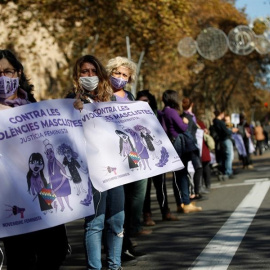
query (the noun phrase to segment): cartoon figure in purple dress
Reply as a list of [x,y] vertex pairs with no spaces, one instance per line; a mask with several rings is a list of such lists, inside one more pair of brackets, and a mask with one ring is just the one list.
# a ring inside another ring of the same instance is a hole
[[[48,195],[46,200],[43,195],[44,188],[51,192],[51,190],[45,178],[43,170],[44,168],[44,160],[41,154],[39,153],[32,153],[29,158],[29,170],[26,177],[27,177],[28,192],[34,196],[34,201],[38,196],[41,212],[42,210],[45,215],[48,211],[53,212],[52,209],[51,203],[50,199],[48,202]],[[52,194],[51,198],[53,198],[52,200],[54,199]]]
[[139,157],[137,152],[133,146],[131,141],[128,135],[125,133],[119,130],[115,130],[116,134],[120,137],[119,145],[120,151],[120,155],[123,156],[128,159],[129,168],[132,169],[137,168],[138,166],[138,162],[140,161],[140,157]]
[[76,152],[74,152],[70,146],[64,143],[63,143],[58,147],[57,152],[60,155],[64,155],[63,164],[65,167],[67,166],[72,177],[72,180],[76,186],[77,190],[77,195],[80,195],[82,191],[83,192],[86,193],[87,191],[83,188],[82,181],[81,177],[78,170],[79,170],[85,174],[89,173],[86,166],[84,166],[83,161],[78,162],[79,156]]
[[60,211],[64,211],[65,207],[64,206],[63,199],[61,198],[64,198],[67,205],[70,210],[73,210],[69,203],[69,197],[67,197],[71,194],[71,190],[69,182],[70,176],[67,176],[64,166],[56,159],[53,147],[47,139],[43,141],[43,142],[45,146],[45,153],[47,157],[48,161],[48,167],[49,179],[53,190],[61,207]]
[[149,134],[151,134],[151,131],[145,127],[140,125],[137,125],[133,128],[138,132],[139,132],[141,137],[144,141],[143,140],[144,144],[151,153],[153,161],[155,159],[159,159],[159,158],[156,153],[155,148],[153,144],[153,142],[158,143],[156,142],[155,142],[153,137]]
[[140,169],[143,164],[143,169],[146,170],[146,164],[151,171],[151,169],[149,165],[148,158],[149,160],[149,155],[147,149],[143,143],[141,138],[138,133],[133,130],[129,128],[127,128],[123,130],[128,133],[132,136],[132,137],[135,143],[135,146],[137,150],[138,156],[139,154],[140,160],[141,162],[139,163],[140,167]]

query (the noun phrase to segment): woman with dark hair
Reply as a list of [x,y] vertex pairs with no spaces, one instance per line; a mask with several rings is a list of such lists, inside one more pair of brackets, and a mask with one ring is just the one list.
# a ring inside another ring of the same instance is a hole
[[[49,269],[58,270],[65,259],[69,248],[64,224],[55,227],[29,233],[3,238],[6,256],[7,266],[7,270],[29,269],[33,270],[35,269],[42,270]],[[0,110],[9,109],[19,106],[25,105],[36,101],[32,93],[33,89],[33,85],[30,85],[24,73],[24,70],[22,65],[12,52],[8,50],[0,50]],[[9,89],[7,89],[7,82],[9,82]]]
[[[179,134],[183,133],[188,130],[188,125],[189,121],[186,117],[181,118],[179,114],[180,107],[178,102],[179,98],[177,92],[173,90],[167,90],[163,93],[162,100],[164,104],[164,108],[162,112],[165,124],[165,128],[167,132],[169,138],[174,142]],[[201,207],[197,207],[193,204],[190,203],[189,190],[189,181],[188,177],[187,164],[190,157],[185,154],[180,157],[185,167],[181,170],[174,172],[175,177],[175,181],[173,184],[174,194],[176,201],[177,207],[177,211],[187,213],[201,211],[202,209]],[[180,189],[181,197],[178,190],[178,189]]]
[[[24,69],[22,65],[11,51],[7,50],[0,50],[0,66],[1,70],[0,89],[0,104],[8,107],[14,107],[22,105],[31,103],[36,101],[32,93],[33,91],[33,85],[30,85],[24,73]],[[6,89],[5,85],[9,84],[9,89]]]
[[136,100],[148,102],[149,105],[155,114],[157,115],[158,111],[157,113],[157,102],[155,96],[152,94],[151,94],[149,90],[142,90],[137,92]]
[[217,110],[213,113],[215,113],[215,117],[213,121],[213,129],[211,130],[215,130],[217,134],[218,140],[220,144],[220,148],[216,148],[216,154],[217,160],[220,164],[222,166],[222,170],[224,174],[224,179],[229,178],[234,179],[232,167],[233,159],[233,151],[232,134],[238,132],[238,128],[232,128],[230,129],[226,127],[226,123],[224,122],[225,114],[224,110]]
[[66,97],[70,98],[74,98],[78,92],[80,97],[75,104],[75,106],[82,106],[84,104],[79,102],[83,101],[85,103],[91,103],[97,101],[97,102],[106,101],[111,101],[113,93],[108,77],[106,70],[102,65],[100,61],[95,57],[91,55],[84,55],[76,61],[73,71],[73,91]]
[[[176,221],[180,219],[172,214],[171,213],[168,204],[166,184],[166,174],[162,174],[148,178],[147,187],[143,208],[143,215],[144,225],[149,226],[153,226],[157,223],[151,219],[152,214],[151,209],[151,187],[153,182],[154,186],[156,190],[156,196],[158,201],[162,216],[162,221]],[[155,96],[151,94],[149,90],[142,90],[137,93],[136,100],[148,102],[151,108],[158,118],[160,113],[157,109],[157,104]]]
[[[108,269],[121,269],[121,255],[123,238],[124,210],[124,191],[123,186],[120,186],[101,192],[92,187],[89,180],[88,194],[91,194],[91,189],[93,189],[93,198],[95,210],[95,214],[92,215],[85,218],[85,239],[84,237],[87,260],[87,269],[101,269],[102,267],[101,257],[102,241],[102,233],[106,241],[107,263]],[[76,97],[76,101],[74,103],[74,107],[79,110],[83,110],[83,103],[104,102],[114,100],[113,93],[106,70],[96,57],[89,55],[85,55],[77,60],[73,72],[73,93],[67,97]]]
[[[195,172],[193,177],[194,191],[195,194],[192,194],[193,198],[194,199],[198,199],[202,198],[201,192],[202,193],[208,193],[208,191],[204,190],[203,191],[202,184],[203,168],[201,159],[199,149],[196,151],[191,152],[191,161]],[[196,136],[196,132],[198,128],[197,124],[197,120],[195,115],[192,110],[193,110],[194,103],[193,102],[190,98],[184,97],[182,100],[182,108],[184,111],[181,116],[182,117],[186,117],[188,120],[188,130],[191,134],[196,142],[197,142]]]

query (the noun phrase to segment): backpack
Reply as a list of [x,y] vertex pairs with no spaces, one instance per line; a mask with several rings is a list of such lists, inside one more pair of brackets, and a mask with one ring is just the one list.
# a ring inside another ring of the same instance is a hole
[[210,151],[216,150],[215,149],[215,143],[216,145],[215,141],[211,135],[204,133],[203,137],[206,144]]

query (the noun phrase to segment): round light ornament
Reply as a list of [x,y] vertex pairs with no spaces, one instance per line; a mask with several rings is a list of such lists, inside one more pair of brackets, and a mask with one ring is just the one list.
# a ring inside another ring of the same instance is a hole
[[247,55],[251,53],[255,48],[255,34],[250,27],[243,25],[239,25],[231,30],[228,35],[228,44],[231,51],[236,54],[241,55]]
[[216,28],[210,27],[208,28],[203,30],[198,36],[196,40],[197,48],[199,54],[206,59],[213,61],[218,59],[225,55],[228,49],[228,42],[226,34],[221,30]]
[[255,50],[260,54],[265,54],[270,53],[270,40],[266,37],[263,35],[257,35],[259,36],[255,36]]
[[185,57],[190,57],[194,55],[197,51],[196,45],[196,41],[191,37],[185,37],[179,41],[177,49],[178,49],[179,54]]

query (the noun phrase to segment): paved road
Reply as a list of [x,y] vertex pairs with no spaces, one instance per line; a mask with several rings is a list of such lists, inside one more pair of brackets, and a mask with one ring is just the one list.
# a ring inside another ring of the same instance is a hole
[[[150,235],[134,239],[137,243],[136,249],[148,255],[138,258],[137,264],[132,266],[124,266],[125,270],[143,269],[148,270],[194,270],[227,269],[232,270],[243,269],[270,269],[270,260],[269,251],[270,241],[269,226],[270,220],[269,209],[270,199],[269,195],[270,179],[270,150],[259,157],[253,157],[254,165],[254,170],[243,170],[239,162],[235,159],[234,168],[237,173],[235,179],[221,182],[214,175],[212,181],[212,190],[207,199],[196,203],[204,208],[201,213],[185,214],[179,214],[180,221],[174,222],[162,222],[159,209],[155,197],[153,188],[152,200],[153,218],[157,224],[152,228],[154,232]],[[67,224],[68,235],[73,251],[72,255],[68,258],[61,270],[85,270],[85,259],[83,245],[83,220],[78,220]],[[168,181],[168,190],[170,207],[173,213],[176,209],[170,181]]]

